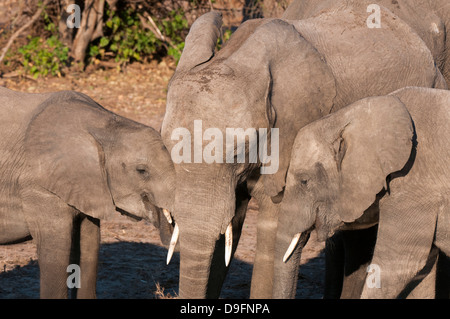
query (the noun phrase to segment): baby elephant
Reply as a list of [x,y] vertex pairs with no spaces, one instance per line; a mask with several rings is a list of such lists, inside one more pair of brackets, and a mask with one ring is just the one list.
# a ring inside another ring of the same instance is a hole
[[378,221],[378,231],[376,245],[371,263],[372,269],[377,269],[377,283],[371,282],[364,283],[362,298],[394,298],[402,296],[403,289],[426,265],[433,246],[437,247],[450,257],[450,130],[450,92],[445,90],[407,87],[385,96],[365,98],[300,130],[294,144],[279,221],[277,250],[286,252],[285,260],[289,257],[301,233],[306,232],[314,227],[320,239],[324,240],[337,230],[357,224],[356,229],[364,225],[371,226]]
[[74,263],[80,266],[80,287],[77,291],[77,297],[86,298],[95,297],[95,293],[100,235],[100,219],[106,218],[116,211],[140,219],[145,218],[158,225],[160,208],[172,210],[175,175],[173,164],[159,134],[154,129],[119,116],[105,109],[85,95],[71,91],[42,94],[21,93],[0,87],[0,244],[14,243],[33,238],[37,245],[38,259],[40,270],[40,298],[67,298],[68,265]]

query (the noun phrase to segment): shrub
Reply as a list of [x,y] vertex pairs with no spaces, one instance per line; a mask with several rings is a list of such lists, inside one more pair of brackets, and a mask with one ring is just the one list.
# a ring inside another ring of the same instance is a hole
[[[25,72],[32,75],[35,79],[39,76],[46,76],[50,74],[56,76],[62,76],[62,69],[67,66],[69,59],[69,48],[60,42],[57,35],[52,35],[46,39],[39,37],[33,37],[29,35],[27,38],[29,42],[18,49]],[[56,29],[55,25],[47,20],[48,23],[46,24],[45,29],[51,33],[55,33]],[[45,16],[46,20],[49,17]]]

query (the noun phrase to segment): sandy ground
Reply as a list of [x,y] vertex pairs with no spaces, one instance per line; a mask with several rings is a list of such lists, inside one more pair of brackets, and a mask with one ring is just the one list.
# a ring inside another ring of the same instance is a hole
[[[101,299],[122,298],[168,298],[177,296],[179,261],[177,252],[168,267],[165,263],[167,252],[161,243],[157,229],[147,222],[134,222],[118,214],[111,220],[101,222],[101,233],[102,239],[97,287],[97,297]],[[119,114],[159,129],[164,115],[167,83],[173,73],[174,65],[169,61],[147,65],[136,64],[127,68],[126,72],[121,73],[114,70],[96,70],[86,73],[70,74],[63,78],[40,79],[36,81],[20,78],[0,79],[0,85],[13,89],[28,92],[45,92],[63,90],[76,90],[85,93],[105,107]],[[36,247],[32,240],[24,243],[0,247],[0,298],[39,298],[39,271],[36,253]],[[250,203],[241,238],[222,291],[221,298],[245,299],[249,297],[252,270],[256,241],[257,205]],[[314,233],[302,254],[297,298],[322,298],[324,265],[323,243],[316,242]]]

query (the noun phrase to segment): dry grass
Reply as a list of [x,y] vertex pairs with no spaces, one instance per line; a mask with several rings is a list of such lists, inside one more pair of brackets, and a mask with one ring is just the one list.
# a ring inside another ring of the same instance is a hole
[[159,282],[157,282],[156,285],[156,291],[154,292],[155,298],[156,299],[176,299],[178,298],[178,294],[174,293],[173,295],[169,293],[166,294],[163,286],[162,288]]

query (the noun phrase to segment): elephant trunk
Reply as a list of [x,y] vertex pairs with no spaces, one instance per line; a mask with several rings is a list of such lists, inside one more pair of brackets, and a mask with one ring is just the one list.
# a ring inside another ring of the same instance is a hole
[[296,295],[296,291],[301,254],[302,249],[306,244],[309,238],[310,232],[305,232],[301,234],[297,243],[293,249],[294,249],[286,260],[286,251],[292,242],[292,236],[278,231],[277,234],[275,251],[273,292],[272,297],[275,299],[294,299]]
[[[274,259],[274,275],[273,290],[272,294],[273,298],[282,299],[291,299],[295,298],[296,292],[301,253],[309,238],[310,234],[310,227],[304,226],[310,224],[311,217],[303,209],[304,215],[299,217],[298,210],[302,210],[301,202],[296,201],[292,203],[293,194],[287,191],[284,197],[279,217],[277,232]],[[306,231],[299,232],[299,228]]]
[[233,217],[235,209],[235,193],[233,185],[229,185],[230,179],[220,177],[221,184],[217,183],[217,178],[207,182],[199,177],[190,176],[191,183],[177,187],[175,207],[175,218],[180,230],[180,271],[179,294],[180,298],[218,298],[227,270],[226,259],[227,251],[225,247],[225,234]]
[[205,233],[209,231],[197,229],[198,230],[192,230],[180,231],[180,267],[179,294],[180,298],[198,299],[211,298],[217,298],[221,288],[214,288],[212,282],[210,286],[209,280],[216,239],[212,236],[206,237]]

